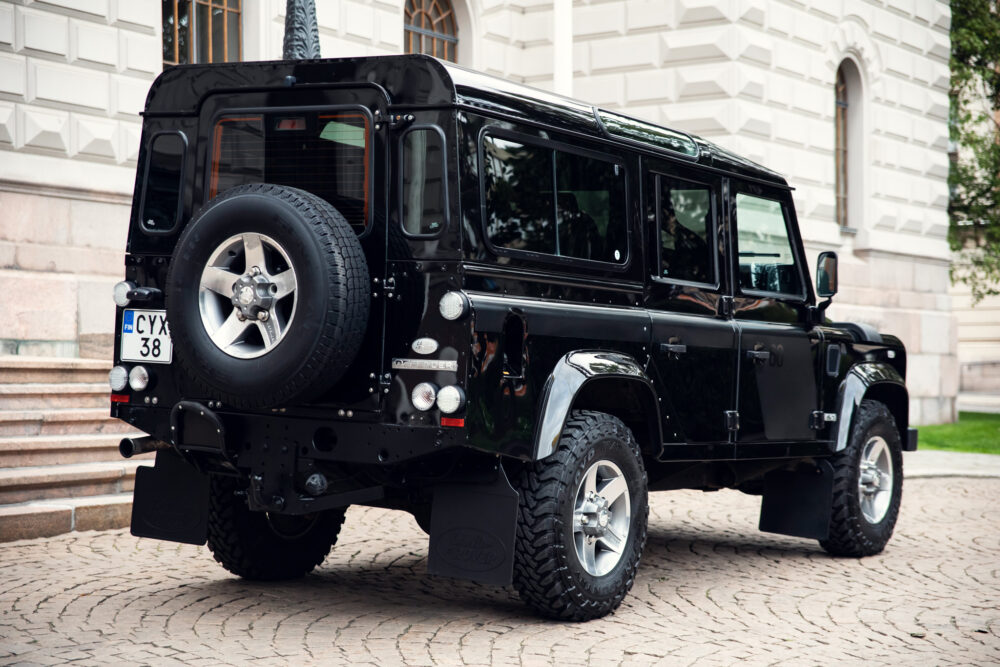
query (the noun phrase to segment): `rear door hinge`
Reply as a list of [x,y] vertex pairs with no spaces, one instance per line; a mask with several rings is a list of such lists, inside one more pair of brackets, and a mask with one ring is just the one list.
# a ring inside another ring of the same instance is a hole
[[740,427],[739,412],[734,410],[730,410],[724,412],[726,426],[729,431],[738,431]]
[[825,413],[827,412],[817,410],[812,412],[810,418],[810,428],[814,430],[821,430],[825,427],[827,423],[837,422],[837,413]]
[[390,130],[395,130],[400,129],[413,122],[414,118],[413,114],[405,113],[390,113],[383,115],[380,110],[376,109],[373,114],[375,122],[375,129],[380,130],[384,127]]

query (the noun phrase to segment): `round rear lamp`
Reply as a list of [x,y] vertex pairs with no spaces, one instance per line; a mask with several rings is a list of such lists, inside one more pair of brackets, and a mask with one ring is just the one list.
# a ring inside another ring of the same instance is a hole
[[131,371],[128,378],[129,386],[135,391],[142,391],[148,387],[150,377],[149,373],[145,367],[141,366],[135,366]]
[[470,306],[469,301],[467,296],[461,292],[455,291],[450,291],[443,295],[439,302],[439,309],[440,313],[445,319],[454,321],[462,318],[469,312]]
[[122,366],[114,366],[109,373],[109,383],[112,390],[116,392],[123,390],[127,385],[129,377],[129,374],[126,368]]
[[411,401],[414,407],[421,411],[427,411],[433,408],[437,395],[437,388],[433,383],[424,382],[415,386],[411,394]]
[[454,384],[443,388],[438,392],[437,399],[437,406],[444,414],[453,414],[462,408],[465,403],[465,395],[463,390]]
[[127,295],[129,291],[135,289],[135,284],[129,281],[123,281],[116,284],[113,289],[113,298],[115,303],[120,307],[124,307],[130,304],[130,300]]

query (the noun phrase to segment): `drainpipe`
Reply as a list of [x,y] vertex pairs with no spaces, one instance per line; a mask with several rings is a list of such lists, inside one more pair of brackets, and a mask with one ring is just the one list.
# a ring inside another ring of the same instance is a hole
[[286,6],[285,29],[283,47],[283,60],[295,60],[320,58],[320,46],[315,7],[315,0],[286,0]]

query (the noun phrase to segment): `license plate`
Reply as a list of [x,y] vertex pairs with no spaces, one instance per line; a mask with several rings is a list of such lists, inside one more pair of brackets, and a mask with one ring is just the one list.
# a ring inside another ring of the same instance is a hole
[[172,346],[165,310],[125,310],[123,316],[120,355],[121,361],[141,361],[151,363],[170,363],[172,359]]

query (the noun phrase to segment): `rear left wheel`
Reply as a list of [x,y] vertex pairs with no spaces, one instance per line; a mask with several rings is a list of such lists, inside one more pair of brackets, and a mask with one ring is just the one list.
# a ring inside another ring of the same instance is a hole
[[579,621],[601,617],[617,609],[632,586],[646,539],[648,512],[646,477],[639,447],[630,430],[617,417],[594,411],[573,411],[554,454],[525,468],[519,478],[519,509],[515,546],[514,584],[523,600],[542,615],[557,619]]

